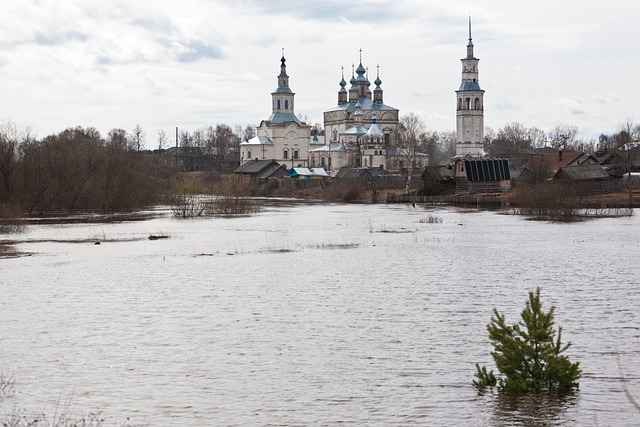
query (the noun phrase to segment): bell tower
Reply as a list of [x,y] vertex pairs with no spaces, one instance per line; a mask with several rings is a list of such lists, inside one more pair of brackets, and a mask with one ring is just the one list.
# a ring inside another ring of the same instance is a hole
[[474,57],[474,46],[472,41],[471,26],[471,17],[469,17],[469,37],[467,47],[467,56],[461,60],[462,64],[462,76],[460,88],[456,92],[457,102],[456,125],[456,156],[465,156],[480,157],[484,155],[484,90],[480,89],[478,65],[479,59]]

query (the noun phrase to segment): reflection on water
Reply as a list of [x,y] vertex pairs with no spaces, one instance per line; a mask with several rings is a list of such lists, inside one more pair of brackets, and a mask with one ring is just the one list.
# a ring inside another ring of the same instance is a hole
[[568,420],[567,413],[574,408],[578,401],[579,397],[579,392],[566,393],[542,393],[524,394],[496,392],[493,403],[493,419],[492,421],[494,425],[506,425],[533,426],[539,427],[546,426],[563,426],[567,424]]
[[[113,421],[127,417],[154,425],[191,426],[228,425],[576,425],[635,425],[639,415],[625,395],[616,361],[618,356],[630,394],[640,397],[640,377],[634,368],[640,357],[640,336],[637,247],[638,217],[604,219],[576,224],[533,222],[509,215],[444,208],[433,210],[401,206],[301,204],[274,205],[251,217],[178,220],[166,214],[143,221],[111,223],[40,224],[7,239],[24,240],[15,248],[34,256],[0,260],[0,367],[15,372],[19,381],[15,397],[0,400],[0,413],[19,407],[37,411],[55,408],[58,397],[71,395],[79,410],[100,410]],[[574,342],[566,356],[580,362],[584,375],[577,395],[559,399],[533,397],[515,402],[502,396],[479,395],[471,384],[477,363],[492,366],[486,327],[495,306],[509,318],[517,317],[529,292],[540,285],[544,304],[557,305],[556,322],[563,327],[563,339]],[[438,216],[443,222],[428,221],[429,216]],[[149,235],[170,237],[149,241]]]

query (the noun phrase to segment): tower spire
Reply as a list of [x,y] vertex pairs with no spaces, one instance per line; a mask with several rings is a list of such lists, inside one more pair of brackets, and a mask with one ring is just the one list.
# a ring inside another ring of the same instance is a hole
[[469,15],[469,24],[468,22],[469,30],[469,35],[467,47],[467,58],[473,58],[474,56],[474,46],[472,41],[471,22],[471,15]]

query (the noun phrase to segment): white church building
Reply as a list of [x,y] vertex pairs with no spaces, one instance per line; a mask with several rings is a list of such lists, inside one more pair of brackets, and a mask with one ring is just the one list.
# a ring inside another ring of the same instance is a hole
[[307,167],[310,147],[324,145],[323,137],[311,137],[311,126],[301,121],[295,114],[295,95],[289,87],[289,77],[286,72],[286,60],[283,53],[281,60],[280,73],[277,77],[278,85],[275,91],[271,93],[272,97],[272,113],[267,120],[262,120],[256,130],[256,136],[240,144],[240,160],[241,165],[250,160],[274,160],[290,169],[296,167]]

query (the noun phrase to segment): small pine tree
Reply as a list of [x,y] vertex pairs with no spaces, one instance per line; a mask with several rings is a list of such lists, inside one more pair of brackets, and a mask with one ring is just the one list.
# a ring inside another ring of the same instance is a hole
[[513,326],[506,325],[505,318],[494,307],[494,315],[487,327],[494,350],[491,354],[499,372],[504,376],[497,379],[493,372],[477,364],[473,385],[479,389],[496,386],[501,390],[524,392],[555,391],[564,391],[577,387],[581,373],[578,362],[572,363],[562,353],[570,347],[571,343],[561,345],[562,328],[558,327],[557,338],[554,328],[554,305],[545,314],[540,299],[540,287],[534,292],[529,292],[529,299],[521,315],[521,321]]

